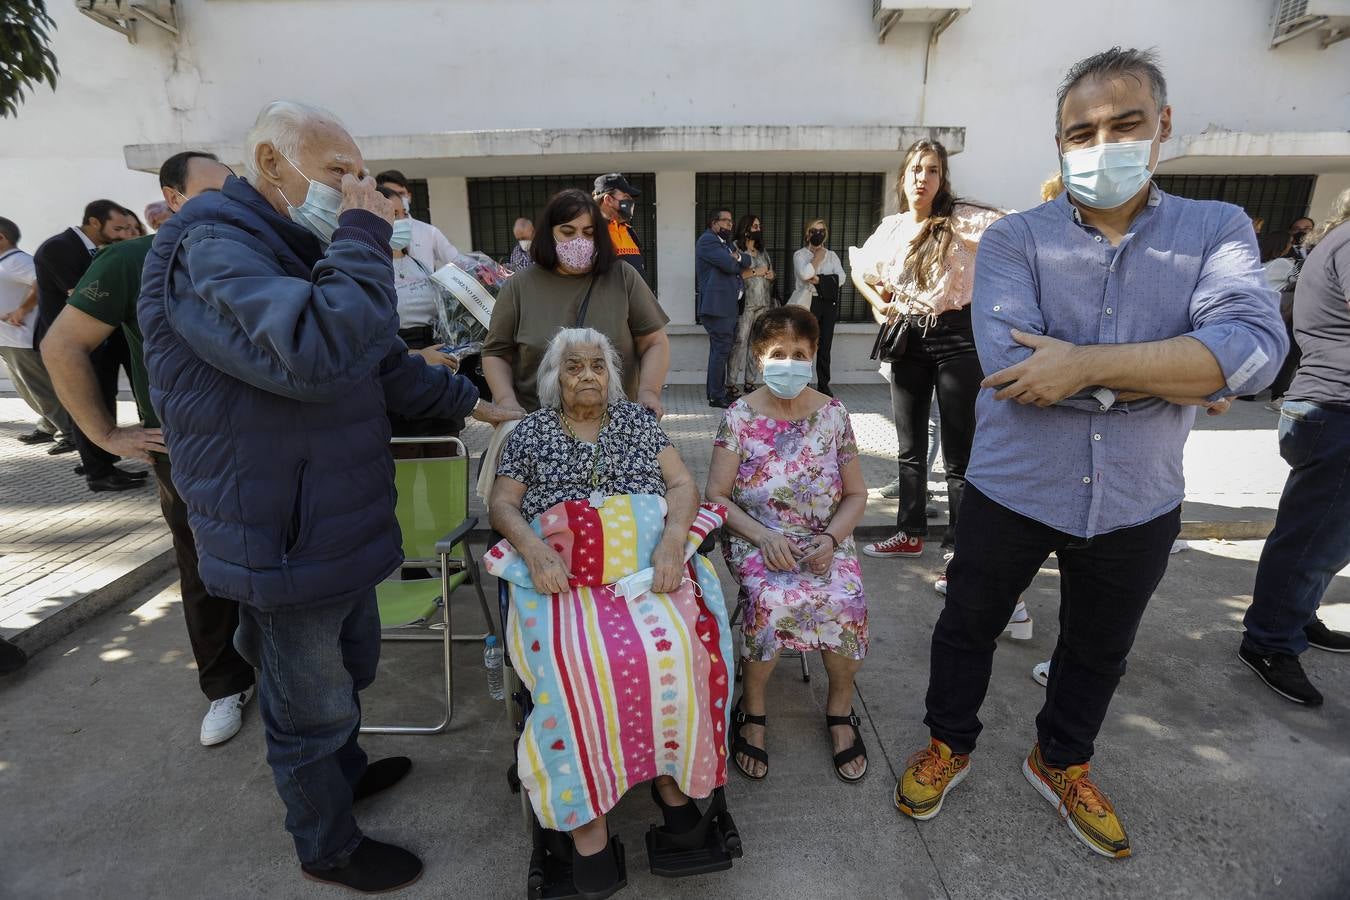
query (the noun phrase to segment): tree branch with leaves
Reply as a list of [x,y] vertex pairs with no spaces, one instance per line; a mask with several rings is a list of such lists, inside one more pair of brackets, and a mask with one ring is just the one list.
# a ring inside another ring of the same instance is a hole
[[0,6],[0,117],[17,117],[19,108],[26,92],[45,81],[54,90],[59,70],[55,55],[50,47],[50,38],[55,26],[42,0],[5,0]]

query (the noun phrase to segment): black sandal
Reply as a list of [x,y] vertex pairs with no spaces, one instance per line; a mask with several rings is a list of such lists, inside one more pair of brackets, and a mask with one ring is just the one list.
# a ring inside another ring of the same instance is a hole
[[[733,734],[733,743],[732,747],[733,761],[739,771],[746,777],[752,780],[763,780],[768,775],[769,757],[765,750],[751,745],[741,735],[741,729],[747,725],[766,727],[766,715],[750,715],[742,711],[738,702],[734,708],[732,716]],[[741,764],[739,757],[743,755],[765,766],[764,774],[754,775]]]
[[842,767],[860,757],[866,762],[867,754],[859,728],[861,720],[852,709],[848,716],[836,716],[826,715],[827,733],[831,740],[831,748],[833,744],[833,735],[830,729],[837,726],[850,726],[854,734],[854,742],[851,746],[833,755],[833,762],[837,776],[846,783],[857,783],[865,777],[869,768],[865,766],[862,773],[853,777],[846,776],[842,771]]

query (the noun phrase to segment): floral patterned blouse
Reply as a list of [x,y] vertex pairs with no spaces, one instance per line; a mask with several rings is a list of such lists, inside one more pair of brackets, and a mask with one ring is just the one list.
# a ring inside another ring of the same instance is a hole
[[[557,409],[541,409],[525,417],[506,440],[496,474],[512,478],[526,485],[520,512],[528,522],[553,505],[568,500],[585,499],[597,491],[603,495],[642,494],[666,495],[665,481],[657,457],[671,442],[654,418],[642,406],[624,400],[608,406],[609,421],[600,431],[596,443],[575,440],[568,432]],[[594,470],[599,485],[592,485],[591,476]]]
[[851,268],[868,281],[892,292],[896,298],[907,298],[907,312],[914,315],[940,314],[968,307],[972,298],[975,258],[980,238],[990,224],[1007,214],[1003,211],[958,201],[949,220],[954,234],[940,272],[930,273],[928,290],[921,290],[916,283],[915,272],[905,265],[911,242],[917,237],[921,224],[911,222],[902,214],[887,216],[865,243],[850,253]]

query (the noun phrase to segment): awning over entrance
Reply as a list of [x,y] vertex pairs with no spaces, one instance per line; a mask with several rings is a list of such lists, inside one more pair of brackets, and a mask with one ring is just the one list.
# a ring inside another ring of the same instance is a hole
[[1247,132],[1215,131],[1180,136],[1164,144],[1158,169],[1159,174],[1323,174],[1335,172],[1350,172],[1350,132]]
[[[921,137],[942,142],[952,154],[964,148],[965,128],[879,125],[841,126],[799,126],[741,125],[619,128],[495,130],[356,137],[372,170],[407,163],[420,177],[518,175],[544,174],[575,170],[712,171],[887,171],[899,166],[904,149]],[[123,148],[128,168],[154,173],[164,159],[184,149],[206,149],[234,166],[242,161],[243,149],[239,142],[132,144]]]

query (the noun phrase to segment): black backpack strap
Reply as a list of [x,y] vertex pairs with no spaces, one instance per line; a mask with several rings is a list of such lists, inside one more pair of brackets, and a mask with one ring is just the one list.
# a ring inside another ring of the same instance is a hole
[[578,313],[574,328],[579,328],[584,327],[585,320],[587,315],[588,307],[592,292],[595,284],[596,277],[593,273],[589,283]]

